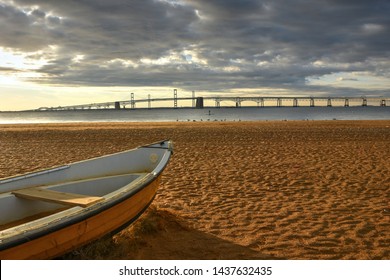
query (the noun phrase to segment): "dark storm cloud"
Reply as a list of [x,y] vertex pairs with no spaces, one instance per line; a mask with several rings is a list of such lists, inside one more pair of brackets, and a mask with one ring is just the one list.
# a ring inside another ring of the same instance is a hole
[[[353,0],[324,0],[320,1],[298,0],[285,1],[279,0],[218,0],[214,1],[202,0],[161,1],[155,0],[94,0],[72,1],[17,0],[13,1],[0,1],[0,24],[7,27],[0,30],[0,46],[28,52],[42,50],[50,46],[57,46],[56,57],[51,54],[46,65],[37,70],[46,77],[37,82],[64,84],[142,86],[172,86],[195,90],[227,90],[233,88],[284,88],[302,91],[337,92],[333,87],[308,86],[307,79],[333,73],[363,71],[371,74],[389,77],[390,38],[389,23],[390,2],[386,0],[359,1]],[[82,55],[79,61],[75,60],[76,55]]]
[[1,27],[0,34],[0,45],[3,47],[7,47],[25,50],[25,51],[29,51],[40,48],[46,45],[48,43],[45,39],[45,29],[37,26],[33,26],[33,16],[30,16],[16,7],[0,3],[0,23]]
[[[30,43],[29,37],[35,36],[41,39],[45,39],[43,44],[57,45],[62,48],[64,53],[79,52],[85,52],[89,55],[110,58],[125,58],[158,57],[166,51],[179,45],[189,39],[189,25],[196,17],[192,9],[181,6],[174,7],[165,3],[151,0],[122,1],[118,0],[104,1],[26,1],[14,1],[18,6],[0,6],[2,18],[7,30],[8,36],[1,36],[0,44],[24,50],[40,49],[41,45]],[[29,11],[33,6],[38,6],[40,10],[36,9]],[[44,13],[51,15],[41,20]],[[41,21],[35,21],[38,15]],[[17,42],[11,37],[18,37]]]
[[[200,9],[204,6],[213,5],[214,7],[202,12],[211,19],[205,25],[204,30],[209,30],[211,36],[219,32],[226,35],[217,37],[212,43],[216,45],[220,42],[228,42],[234,40],[238,43],[232,45],[238,50],[240,46],[242,50],[241,57],[246,54],[253,55],[264,50],[277,50],[283,55],[309,61],[326,57],[330,59],[349,61],[363,61],[370,55],[384,56],[381,52],[389,49],[389,19],[388,14],[390,7],[387,1],[305,1],[301,0],[287,1],[246,1],[244,2],[262,3],[262,6],[253,4],[253,9],[236,10],[223,4],[228,2],[241,3],[241,1],[216,1],[196,0],[191,2]],[[377,26],[377,30],[369,30],[369,26]],[[229,17],[223,16],[229,13]],[[368,28],[365,33],[364,28]]]

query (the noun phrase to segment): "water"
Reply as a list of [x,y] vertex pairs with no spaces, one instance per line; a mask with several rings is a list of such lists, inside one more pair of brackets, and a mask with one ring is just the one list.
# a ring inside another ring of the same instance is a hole
[[156,122],[179,121],[232,121],[279,120],[331,120],[335,119],[340,120],[390,120],[390,107],[378,107],[370,106],[364,107],[359,106],[355,107],[271,107],[255,108],[251,107],[231,108],[214,108],[194,109],[190,108],[164,109],[159,109],[111,110],[89,110],[67,111],[15,112],[0,112],[0,124],[44,123],[90,122]]

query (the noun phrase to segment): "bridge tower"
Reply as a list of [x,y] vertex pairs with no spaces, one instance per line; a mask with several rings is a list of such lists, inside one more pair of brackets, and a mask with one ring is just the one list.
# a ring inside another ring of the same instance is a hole
[[194,108],[196,106],[195,91],[192,91],[192,107]]
[[215,100],[215,106],[216,108],[220,108],[220,98],[217,97]]
[[174,89],[174,108],[177,108],[177,89]]
[[236,107],[241,107],[241,100],[238,96],[238,98],[236,98]]
[[363,107],[367,106],[367,98],[363,97],[362,98],[362,106],[365,106]]
[[131,93],[131,108],[134,109],[135,108],[134,93]]
[[148,94],[148,109],[151,109],[151,96],[152,95]]

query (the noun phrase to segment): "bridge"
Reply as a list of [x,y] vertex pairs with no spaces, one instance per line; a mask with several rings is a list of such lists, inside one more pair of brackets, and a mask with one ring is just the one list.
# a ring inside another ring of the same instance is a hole
[[[150,109],[158,107],[152,107],[152,103],[172,102],[170,106],[163,108],[178,108],[179,101],[192,101],[191,105],[187,105],[186,108],[196,108],[200,109],[206,107],[214,107],[218,108],[223,107],[291,107],[309,106],[311,107],[322,106],[330,107],[335,106],[342,106],[346,107],[353,106],[387,106],[390,102],[390,97],[367,97],[363,96],[359,97],[315,97],[311,96],[301,97],[295,97],[283,96],[279,97],[273,96],[214,96],[196,97],[194,90],[191,97],[178,97],[176,88],[172,97],[164,98],[152,98],[150,93],[146,99],[135,99],[132,92],[130,100],[86,104],[54,107],[40,107],[34,111],[49,111],[72,110],[107,109],[127,109],[146,108]],[[148,104],[141,107],[140,104]],[[205,106],[206,103],[210,105]],[[158,108],[162,108],[160,105]],[[226,105],[228,103],[231,105]]]

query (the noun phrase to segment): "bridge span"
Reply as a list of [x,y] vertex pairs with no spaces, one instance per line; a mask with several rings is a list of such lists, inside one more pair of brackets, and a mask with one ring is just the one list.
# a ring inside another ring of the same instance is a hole
[[[95,103],[77,105],[50,107],[40,107],[35,111],[49,111],[72,110],[107,109],[127,109],[146,108],[150,109],[155,108],[178,108],[181,101],[187,101],[186,106],[179,106],[187,108],[222,107],[296,107],[305,106],[309,107],[324,106],[330,107],[335,106],[386,106],[390,104],[390,97],[312,97],[314,96],[298,97],[282,96],[278,97],[274,96],[215,96],[195,97],[194,91],[191,97],[178,97],[175,89],[173,97],[163,98],[152,98],[149,93],[148,98],[138,99],[134,99],[134,93],[131,93],[130,100],[115,101],[111,102]],[[170,105],[152,107],[153,104],[162,102],[171,102]],[[189,106],[188,101],[192,102]]]

